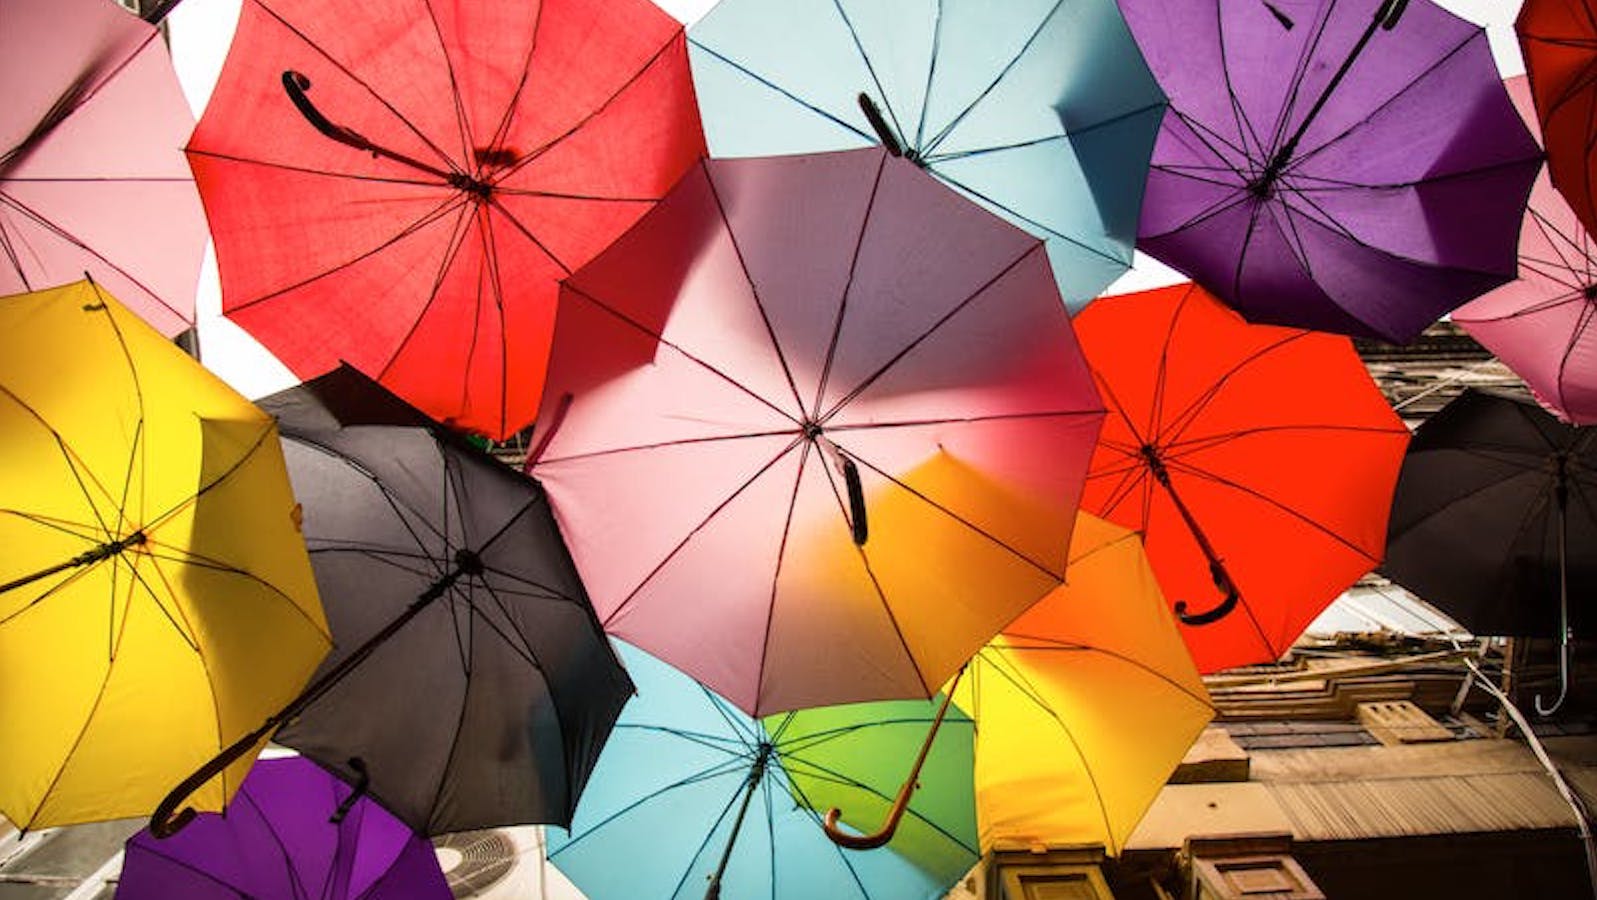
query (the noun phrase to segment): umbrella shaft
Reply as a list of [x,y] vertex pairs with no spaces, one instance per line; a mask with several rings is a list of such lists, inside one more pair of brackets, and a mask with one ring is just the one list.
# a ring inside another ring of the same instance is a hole
[[755,792],[765,772],[769,749],[762,746],[761,751],[749,773],[744,790],[744,794],[728,840],[716,870],[712,875],[705,896],[705,900],[719,900],[722,877],[729,862],[738,836]]
[[67,561],[12,581],[0,585],[0,595],[66,570],[91,564],[118,555],[130,547],[145,544],[146,538],[142,531],[135,531],[126,538],[100,545]]

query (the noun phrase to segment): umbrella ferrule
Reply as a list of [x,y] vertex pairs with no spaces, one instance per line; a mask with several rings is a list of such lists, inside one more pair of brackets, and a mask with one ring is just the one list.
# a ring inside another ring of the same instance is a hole
[[1151,444],[1144,444],[1139,450],[1140,454],[1146,462],[1152,475],[1163,486],[1170,488],[1170,478],[1168,470],[1159,455],[1156,447]]
[[483,574],[485,567],[479,556],[471,550],[461,549],[455,553],[455,567],[431,584],[417,599],[413,605],[422,606],[442,596],[463,576],[471,577]]
[[483,199],[489,198],[493,192],[493,187],[490,183],[479,180],[465,173],[452,173],[447,182],[453,187]]

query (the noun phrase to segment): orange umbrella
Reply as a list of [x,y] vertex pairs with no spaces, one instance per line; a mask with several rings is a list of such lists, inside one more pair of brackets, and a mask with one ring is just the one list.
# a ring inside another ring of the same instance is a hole
[[1097,300],[1079,315],[1074,324],[1109,412],[1090,469],[1081,507],[1141,533],[1155,572],[1179,617],[1194,658],[1204,672],[1277,659],[1335,596],[1381,561],[1391,498],[1409,434],[1381,395],[1346,338],[1302,330],[1249,324],[1193,284]]

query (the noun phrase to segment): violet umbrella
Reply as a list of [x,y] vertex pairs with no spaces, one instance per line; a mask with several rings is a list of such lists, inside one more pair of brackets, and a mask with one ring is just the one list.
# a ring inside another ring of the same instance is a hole
[[[1519,240],[1520,277],[1456,310],[1451,318],[1524,380],[1542,406],[1564,420],[1579,425],[1597,424],[1597,332],[1590,328],[1597,310],[1597,249],[1574,211],[1545,170],[1535,182]],[[1525,76],[1507,81],[1509,94],[1532,130],[1537,128],[1530,86]]]
[[1139,248],[1188,275],[1252,321],[1405,343],[1446,312],[1515,276],[1515,247],[1524,204],[1542,154],[1507,99],[1481,28],[1423,0],[1124,0],[1121,11],[1172,105],[1156,145],[1139,227]]
[[106,0],[7,0],[0,8],[0,83],[5,84],[6,100],[0,107],[0,295],[32,291],[82,279],[86,274],[163,334],[173,336],[193,325],[195,292],[207,231],[198,195],[181,148],[195,124],[158,30],[117,4]]
[[[202,814],[178,836],[160,840],[145,829],[128,840],[116,900],[283,898],[306,900],[448,900],[452,896],[432,846],[369,797],[351,798],[351,788],[306,758],[294,757],[258,761],[242,784],[226,815]],[[342,815],[337,814],[350,799],[354,801]]]

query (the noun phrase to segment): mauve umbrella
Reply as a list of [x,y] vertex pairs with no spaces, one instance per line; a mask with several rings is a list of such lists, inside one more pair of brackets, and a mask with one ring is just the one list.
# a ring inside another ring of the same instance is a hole
[[179,836],[160,840],[144,829],[127,841],[122,872],[115,896],[119,900],[236,900],[241,897],[313,900],[448,900],[452,896],[431,845],[370,798],[357,797],[342,815],[337,814],[352,792],[348,786],[309,760],[295,757],[259,761],[244,781],[226,815],[203,814]]
[[1482,29],[1424,0],[1124,0],[1121,11],[1172,104],[1155,148],[1139,229],[1138,247],[1188,275],[1252,321],[1405,343],[1444,313],[1515,276],[1517,235],[1529,188],[1540,164],[1541,152],[1507,99]]

